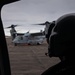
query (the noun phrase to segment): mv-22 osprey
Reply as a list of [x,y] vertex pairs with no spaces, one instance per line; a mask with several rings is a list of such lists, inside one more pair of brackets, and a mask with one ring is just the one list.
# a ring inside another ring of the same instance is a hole
[[23,44],[34,45],[38,45],[43,44],[43,43],[45,40],[45,36],[43,31],[42,30],[39,32],[33,33],[29,33],[29,31],[25,33],[17,33],[16,29],[14,28],[18,26],[19,25],[13,25],[13,24],[10,26],[5,28],[11,28],[10,32],[12,39],[12,41],[16,47],[18,44]]

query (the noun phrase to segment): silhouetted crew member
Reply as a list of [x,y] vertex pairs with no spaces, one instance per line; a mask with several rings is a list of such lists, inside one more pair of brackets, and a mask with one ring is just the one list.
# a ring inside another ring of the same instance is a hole
[[[49,57],[59,57],[61,61],[57,64],[51,67],[41,74],[42,75],[72,75],[70,74],[75,75],[75,59],[74,61],[75,57],[75,14],[68,14],[61,16],[55,23],[55,25],[49,38],[49,44],[48,51]],[[57,34],[52,34],[55,33]]]

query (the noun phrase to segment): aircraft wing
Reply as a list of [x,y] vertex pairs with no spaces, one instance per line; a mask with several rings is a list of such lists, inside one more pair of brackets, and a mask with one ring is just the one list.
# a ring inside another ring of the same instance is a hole
[[[44,33],[42,32],[39,32],[35,33],[31,33],[29,34],[33,37],[38,36],[44,36]],[[24,33],[17,33],[16,32],[17,36],[22,36],[26,34]]]
[[26,33],[17,33],[16,32],[17,36],[21,36],[25,34]]
[[40,36],[45,35],[43,33],[39,32],[37,33],[31,33],[31,36]]

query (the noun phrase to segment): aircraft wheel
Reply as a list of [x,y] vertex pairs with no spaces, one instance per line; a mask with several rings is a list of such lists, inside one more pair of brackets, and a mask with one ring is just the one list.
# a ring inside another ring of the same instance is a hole
[[38,45],[40,45],[39,41],[37,44]]
[[17,43],[14,43],[14,46],[17,46]]
[[28,45],[31,45],[29,42]]

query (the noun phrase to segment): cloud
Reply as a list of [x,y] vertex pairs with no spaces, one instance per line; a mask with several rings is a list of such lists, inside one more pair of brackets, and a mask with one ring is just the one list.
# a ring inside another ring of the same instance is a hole
[[[2,13],[1,13],[4,26],[8,24],[14,23],[21,24],[21,23],[24,24],[30,24],[33,23],[31,24],[35,23],[44,22],[48,20],[48,21],[52,21],[57,19],[61,16],[67,13],[74,13],[75,11],[75,0],[21,0],[21,1],[14,3],[9,4],[4,6],[2,9]],[[10,21],[10,23],[6,23],[6,21]]]

